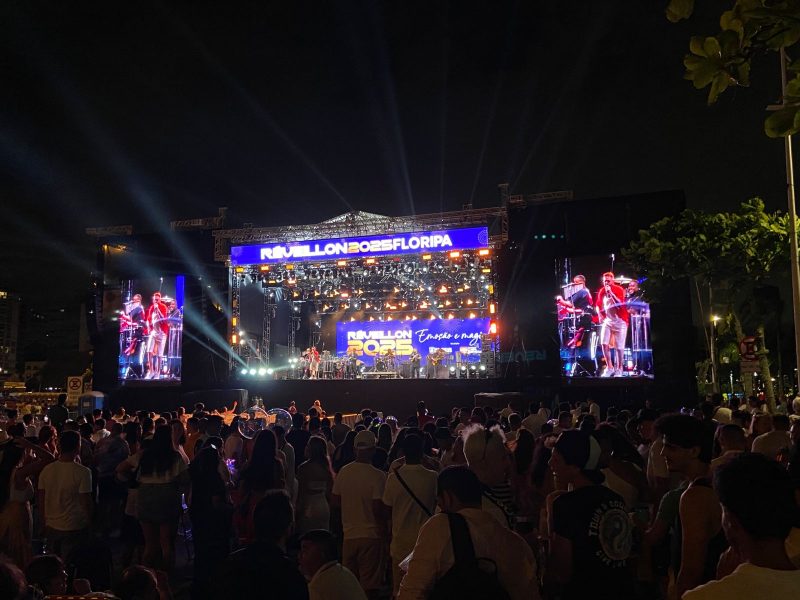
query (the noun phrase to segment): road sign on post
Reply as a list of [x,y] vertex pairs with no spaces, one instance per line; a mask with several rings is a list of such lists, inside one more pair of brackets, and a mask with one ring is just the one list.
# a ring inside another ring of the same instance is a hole
[[739,343],[739,351],[742,361],[755,361],[757,358],[756,354],[758,350],[755,336],[749,336],[742,338]]
[[67,399],[69,404],[77,404],[79,398],[83,392],[83,379],[79,376],[71,376],[67,378]]

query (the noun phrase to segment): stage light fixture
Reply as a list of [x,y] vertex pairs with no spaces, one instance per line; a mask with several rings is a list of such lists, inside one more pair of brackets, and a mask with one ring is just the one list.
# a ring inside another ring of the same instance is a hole
[[480,249],[478,253],[479,256],[487,256],[490,254],[490,250],[488,249]]
[[347,265],[347,261],[345,260],[340,260],[336,262],[337,266],[345,266]]
[[495,314],[496,312],[496,305],[494,302],[490,302],[489,307],[489,313],[491,314]]
[[267,371],[266,369],[262,367],[263,368],[259,368],[258,372],[259,376],[263,376],[262,377],[266,375]]
[[459,251],[453,251],[449,253],[450,258],[457,258],[461,257],[461,252]]
[[251,376],[256,375],[256,369],[252,368],[247,372],[251,375]]
[[262,272],[268,272],[270,268],[269,267],[268,265],[261,265],[259,269]]
[[247,375],[248,374],[248,370],[247,368],[243,368],[241,371],[242,376],[243,375]]
[[232,334],[231,338],[231,342],[232,344],[236,344],[238,341],[238,337],[236,334]]
[[474,312],[470,312],[468,316],[471,320],[472,319],[476,318],[476,314]]
[[369,258],[365,260],[365,264],[366,264],[370,265],[375,264],[375,259],[373,258]]
[[236,273],[244,273],[245,270],[244,267],[236,267],[235,270]]
[[490,324],[489,333],[495,336],[498,332],[498,326],[496,322],[491,322]]
[[270,376],[274,374],[274,369],[270,368],[266,370],[268,376],[269,374]]
[[422,260],[428,261],[432,259],[432,255],[430,254],[425,254],[421,256]]
[[486,365],[482,364],[480,366],[480,371],[484,372],[485,370],[486,372]]
[[238,321],[237,317],[234,316],[233,318],[232,316],[231,323],[234,328],[236,326]]
[[295,269],[293,264],[286,264],[285,267],[285,269],[290,271]]
[[454,319],[455,317],[456,316],[452,313],[449,313],[447,316],[448,319]]
[[441,293],[443,294],[448,292],[447,286],[443,285],[439,288],[439,293]]

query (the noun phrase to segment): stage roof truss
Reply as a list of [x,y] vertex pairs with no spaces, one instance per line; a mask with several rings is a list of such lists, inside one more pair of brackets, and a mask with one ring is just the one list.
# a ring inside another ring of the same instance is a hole
[[293,225],[274,227],[253,227],[212,231],[215,241],[215,260],[226,263],[229,259],[230,247],[234,245],[290,242],[329,238],[407,233],[436,229],[445,229],[475,226],[489,226],[490,232],[496,223],[500,223],[499,234],[490,237],[490,244],[496,245],[507,241],[507,211],[505,207],[492,207],[448,212],[393,217],[360,211],[350,212],[317,224],[297,226]]

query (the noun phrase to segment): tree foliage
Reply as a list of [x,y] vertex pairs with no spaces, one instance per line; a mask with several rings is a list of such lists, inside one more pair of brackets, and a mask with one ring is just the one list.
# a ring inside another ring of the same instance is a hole
[[[711,213],[687,209],[676,216],[664,218],[639,232],[639,236],[623,252],[624,257],[636,271],[646,277],[643,287],[652,301],[657,302],[674,281],[689,278],[692,282],[698,303],[702,304],[712,297],[714,306],[707,306],[708,312],[717,306],[723,317],[718,327],[721,333],[729,332],[738,340],[748,333],[755,333],[761,337],[761,370],[765,381],[770,381],[767,353],[763,339],[764,319],[771,308],[766,306],[757,291],[762,286],[784,274],[788,265],[789,243],[788,216],[780,212],[766,213],[763,201],[757,198],[742,203],[738,211]],[[768,386],[768,397],[772,398],[772,389]]]
[[[750,86],[750,73],[753,62],[759,56],[784,49],[788,51],[795,48],[800,40],[800,0],[737,0],[719,17],[720,30],[718,34],[691,37],[688,55],[684,57],[685,78],[691,81],[697,90],[709,87],[708,103],[713,104],[726,89],[733,86],[746,87]],[[771,137],[780,137],[796,133],[800,130],[800,58],[788,62],[788,82],[782,109],[774,112],[765,120],[765,133]],[[666,12],[667,18],[674,23],[689,18],[694,11],[694,0],[670,0]]]

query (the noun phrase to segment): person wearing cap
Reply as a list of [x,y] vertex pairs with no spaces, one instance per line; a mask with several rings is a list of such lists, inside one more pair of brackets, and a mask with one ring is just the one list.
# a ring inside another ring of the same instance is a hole
[[382,500],[386,479],[385,473],[371,465],[376,445],[376,437],[368,429],[357,432],[354,441],[355,461],[343,466],[334,481],[332,492],[332,506],[341,508],[343,532],[343,541],[342,562],[358,579],[368,598],[376,598],[383,582],[384,566],[384,540],[388,538],[383,517],[383,505]]
[[602,485],[604,478],[599,468],[601,448],[593,436],[577,430],[562,432],[555,444],[549,464],[559,488],[572,491],[555,492],[548,498],[550,531],[551,536],[546,585],[561,593],[560,597],[564,600],[591,598],[597,600],[621,600],[633,597],[627,561],[632,545],[632,524],[628,516],[624,500],[616,493]]
[[499,523],[510,528],[513,520],[513,493],[510,483],[512,468],[512,460],[502,431],[498,425],[487,429],[477,425],[472,425],[462,434],[464,438],[464,453],[468,466],[477,476],[483,487],[483,509],[497,519]]

